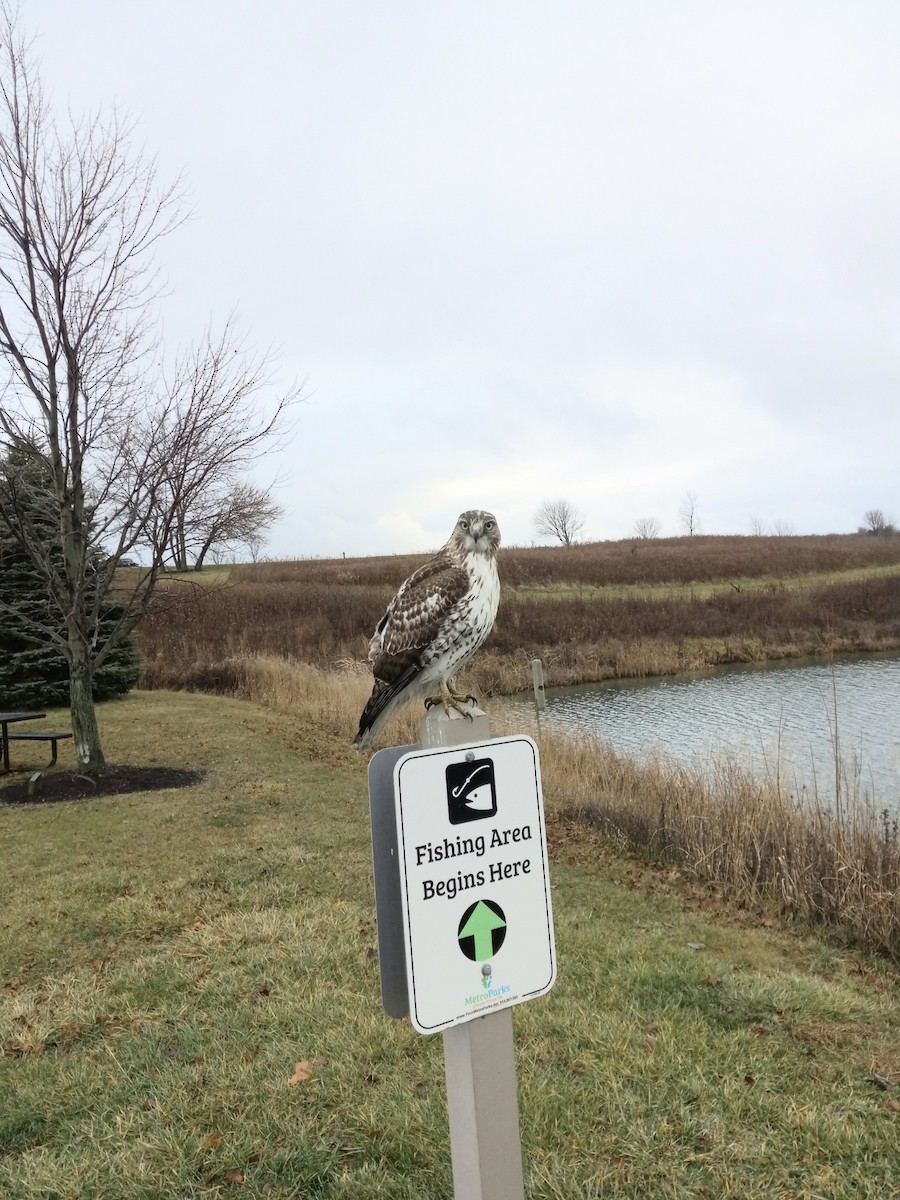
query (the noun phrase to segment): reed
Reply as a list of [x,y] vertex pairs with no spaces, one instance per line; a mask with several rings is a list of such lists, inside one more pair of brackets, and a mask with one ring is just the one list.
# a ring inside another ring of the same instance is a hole
[[600,743],[555,735],[541,737],[542,767],[556,802],[597,826],[608,835],[653,857],[680,865],[701,878],[722,886],[743,904],[772,904],[783,916],[828,925],[849,939],[900,957],[900,842],[897,816],[876,807],[869,794],[859,787],[848,788],[842,771],[836,806],[827,802],[815,791],[792,797],[775,778],[759,780],[733,761],[720,759],[707,771],[688,768],[661,759],[639,765]]

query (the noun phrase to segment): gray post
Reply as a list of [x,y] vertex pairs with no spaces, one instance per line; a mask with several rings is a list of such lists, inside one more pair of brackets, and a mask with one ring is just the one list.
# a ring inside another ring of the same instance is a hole
[[[454,1192],[454,1200],[525,1200],[518,1112],[517,1084],[511,1008],[450,1027],[443,1035]],[[480,709],[472,708],[472,719],[435,705],[421,722],[421,747],[428,748],[483,741],[491,737],[488,716]]]
[[546,701],[542,661],[538,658],[531,660],[531,666],[536,710],[538,713],[546,707]]
[[542,661],[538,658],[531,660],[531,665],[538,737],[541,738],[541,712],[546,706],[546,700]]

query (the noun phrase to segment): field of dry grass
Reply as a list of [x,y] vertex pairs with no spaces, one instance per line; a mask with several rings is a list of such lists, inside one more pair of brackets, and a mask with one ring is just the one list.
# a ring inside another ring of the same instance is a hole
[[[606,541],[569,546],[506,547],[501,550],[500,569],[504,586],[516,588],[567,585],[602,588],[617,585],[649,586],[708,581],[726,581],[759,578],[786,579],[793,576],[872,569],[881,566],[900,567],[900,538],[837,534],[821,536],[768,537],[712,536]],[[240,566],[237,578],[250,578],[260,583],[292,583],[301,578],[310,583],[396,587],[428,554],[345,559],[307,559]]]
[[[900,539],[838,534],[830,537],[706,537],[599,543],[568,548],[512,548],[501,551],[502,602],[494,633],[469,674],[468,685],[485,694],[510,693],[529,687],[529,660],[543,658],[549,685],[675,673],[714,665],[835,652],[883,649],[900,646]],[[183,584],[162,590],[154,613],[140,627],[145,686],[216,689],[223,662],[248,654],[273,655],[326,668],[365,659],[369,636],[395,589],[425,555],[343,560],[310,560],[237,566],[215,586]]]

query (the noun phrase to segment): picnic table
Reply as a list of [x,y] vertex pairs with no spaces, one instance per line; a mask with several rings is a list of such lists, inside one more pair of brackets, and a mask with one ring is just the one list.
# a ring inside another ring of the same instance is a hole
[[8,726],[18,722],[43,719],[47,713],[31,711],[5,712],[0,711],[0,745],[2,745],[2,766],[0,774],[10,773],[9,750],[9,741],[49,741],[52,746],[52,758],[48,766],[52,767],[57,761],[57,745],[59,740],[70,738],[73,734],[69,733],[43,731],[35,732],[9,733]]

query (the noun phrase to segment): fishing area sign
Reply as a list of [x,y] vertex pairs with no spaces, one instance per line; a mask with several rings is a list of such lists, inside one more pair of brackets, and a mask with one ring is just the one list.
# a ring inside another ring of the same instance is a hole
[[427,1035],[545,994],[554,985],[556,972],[550,887],[537,746],[530,737],[522,735],[492,738],[482,743],[439,748],[396,747],[377,753],[370,762],[370,797],[372,809],[376,899],[383,1002],[391,1016],[409,1016],[416,1030]]

